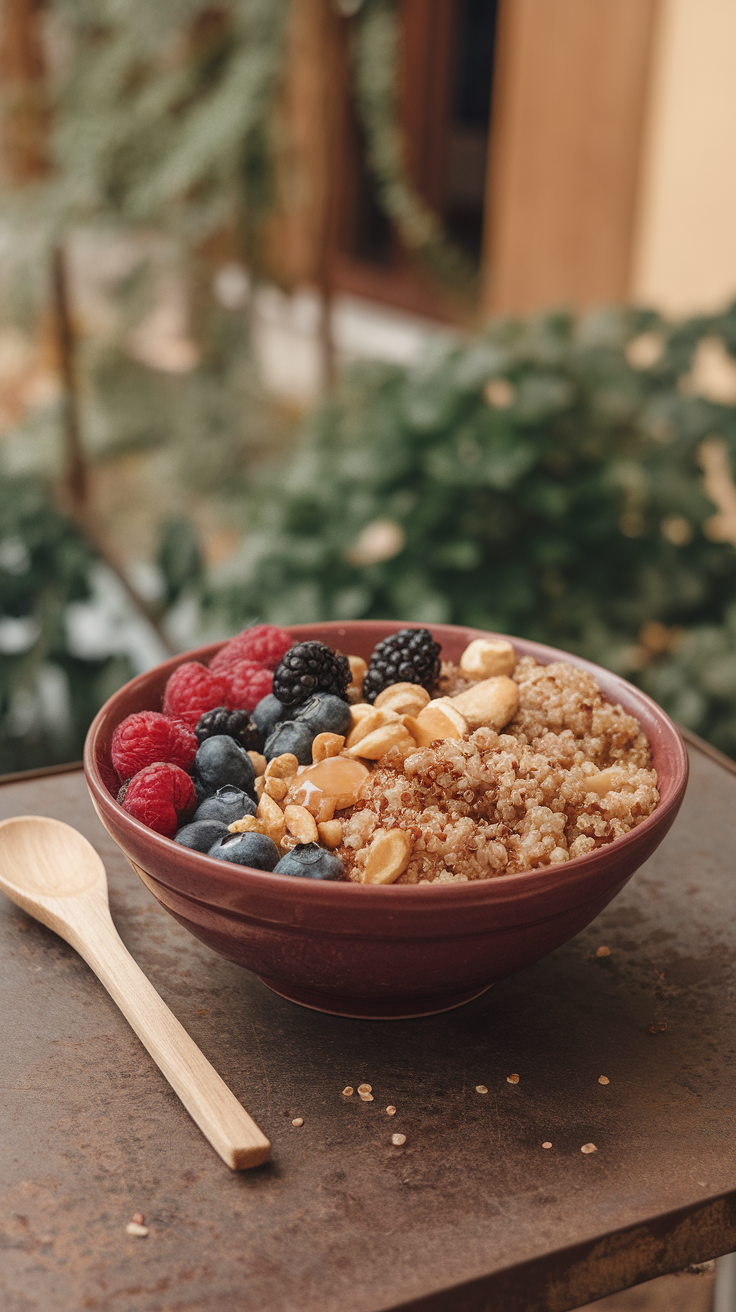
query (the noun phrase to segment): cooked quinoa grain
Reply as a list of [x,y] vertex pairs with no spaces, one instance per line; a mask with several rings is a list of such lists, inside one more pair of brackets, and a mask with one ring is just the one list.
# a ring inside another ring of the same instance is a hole
[[[653,811],[659,799],[648,743],[635,717],[604,699],[592,675],[564,661],[542,666],[528,656],[518,662],[513,677],[519,683],[520,703],[515,717],[502,733],[481,727],[464,739],[446,739],[406,753],[394,748],[375,765],[358,802],[343,812],[343,841],[337,850],[349,879],[360,883],[371,839],[378,829],[402,828],[412,838],[412,855],[397,884],[446,883],[494,878],[560,863],[591,852],[630,831]],[[471,684],[454,665],[444,662],[440,680],[441,695],[455,695]]]

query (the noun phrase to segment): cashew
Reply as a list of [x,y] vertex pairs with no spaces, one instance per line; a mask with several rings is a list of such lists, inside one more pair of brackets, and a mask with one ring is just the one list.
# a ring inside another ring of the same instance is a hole
[[374,711],[372,705],[364,701],[358,703],[350,706],[350,712],[352,727],[353,729],[366,716]]
[[600,796],[604,796],[608,792],[622,787],[626,781],[626,771],[618,767],[611,767],[595,775],[586,777],[584,781],[584,786],[587,792],[594,792]]
[[517,684],[506,676],[501,675],[480,682],[452,699],[452,704],[466,719],[471,730],[484,726],[499,730],[506,726],[516,713],[519,702],[519,689]]
[[256,817],[260,822],[263,830],[277,845],[284,836],[286,825],[283,812],[276,802],[264,792],[259,802],[256,813]]
[[352,677],[351,686],[355,686],[362,690],[363,680],[368,668],[367,663],[362,657],[352,655],[347,657],[350,668]]
[[403,682],[391,685],[383,690],[375,699],[374,706],[380,709],[389,709],[400,715],[406,714],[417,716],[430,700],[429,693],[420,685]]
[[369,707],[368,714],[362,716],[358,722],[351,730],[346,743],[347,748],[353,748],[365,737],[379,728],[388,724],[396,724],[399,720],[399,716],[395,711],[385,708]]
[[292,753],[284,753],[272,759],[267,765],[265,771],[266,778],[288,779],[297,773],[298,766],[297,756]]
[[270,797],[277,802],[282,801],[286,795],[288,790],[288,785],[286,780],[273,777],[265,777],[264,788],[264,792]]
[[506,640],[492,640],[479,638],[472,641],[462,654],[460,661],[460,669],[469,676],[487,679],[492,676],[511,675],[516,665],[517,659],[513,646]]
[[296,837],[299,843],[309,843],[316,842],[318,838],[318,831],[316,822],[313,816],[305,807],[291,804],[286,806],[284,813],[284,819],[289,833]]
[[412,752],[416,746],[413,738],[405,726],[399,721],[397,716],[396,722],[383,724],[359,739],[357,743],[344,752],[345,756],[354,759],[360,758],[371,760],[377,760],[381,757],[392,747],[397,747]]
[[420,747],[427,746],[434,741],[450,738],[460,739],[464,737],[468,730],[468,725],[463,715],[456,708],[455,701],[448,698],[439,698],[429,702],[412,723],[408,723],[407,727]]
[[267,763],[265,756],[255,751],[248,751],[248,754],[253,764],[256,776],[264,775],[268,764]]
[[343,823],[339,820],[331,820],[322,822],[317,825],[320,840],[325,847],[331,850],[337,848],[342,841],[343,835]]
[[389,884],[394,882],[405,870],[411,855],[412,843],[407,833],[399,828],[390,830],[378,830],[372,839],[368,851],[367,860],[361,878],[361,883],[376,884]]
[[315,764],[325,759],[339,755],[345,744],[344,736],[326,732],[316,735],[312,745],[312,759]]

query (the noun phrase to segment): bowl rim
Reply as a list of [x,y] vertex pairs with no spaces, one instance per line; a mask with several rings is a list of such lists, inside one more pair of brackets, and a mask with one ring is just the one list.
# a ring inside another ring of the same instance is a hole
[[[434,634],[464,634],[467,642],[479,637],[508,640],[512,645],[523,644],[525,653],[545,665],[561,659],[591,673],[599,681],[623,687],[627,700],[636,702],[660,724],[674,762],[668,797],[661,798],[654,811],[629,832],[589,854],[568,861],[489,879],[446,884],[390,885],[365,885],[347,881],[299,880],[300,886],[312,887],[314,897],[366,899],[377,907],[376,899],[385,898],[398,910],[401,903],[416,896],[463,900],[467,907],[474,900],[512,900],[541,893],[601,865],[607,855],[642,843],[651,829],[662,827],[673,810],[678,811],[689,779],[689,760],[684,740],[672,720],[648,695],[622,677],[578,655],[533,640],[469,626],[388,620],[316,621],[309,624],[282,626],[299,641],[314,636],[315,629],[332,633],[336,639],[347,636],[353,624],[375,629],[376,640],[403,627],[426,627]],[[254,878],[259,887],[267,874],[272,888],[294,888],[294,877],[231,864],[182,848],[127,813],[108,790],[97,765],[97,744],[120,700],[147,684],[153,676],[169,675],[186,661],[209,661],[228,639],[180,652],[131,679],[107,699],[92,721],[85,739],[83,764],[87,785],[98,813],[110,807],[120,823],[138,833],[141,839],[170,860],[173,847],[186,861],[197,859],[196,870],[208,876],[214,886],[230,887],[235,871],[245,890]],[[203,892],[195,900],[210,904],[210,898]],[[113,727],[125,717],[118,715]],[[611,700],[602,686],[604,698]],[[215,896],[210,905],[218,906]]]

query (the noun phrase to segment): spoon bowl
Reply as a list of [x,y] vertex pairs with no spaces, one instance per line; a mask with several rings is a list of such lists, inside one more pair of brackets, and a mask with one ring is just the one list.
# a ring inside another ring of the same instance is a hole
[[98,976],[213,1147],[233,1170],[262,1164],[268,1157],[271,1145],[166,1006],[124,946],[110,917],[106,872],[98,853],[80,833],[59,820],[36,816],[19,816],[0,823],[0,887],[13,902],[51,929],[76,949]]

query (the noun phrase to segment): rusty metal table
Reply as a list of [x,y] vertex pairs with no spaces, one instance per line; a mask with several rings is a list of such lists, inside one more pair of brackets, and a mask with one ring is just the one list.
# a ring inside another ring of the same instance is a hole
[[[5,1312],[195,1312],[377,1312],[409,1308],[430,1312],[561,1312],[618,1289],[736,1248],[736,995],[734,991],[736,773],[693,747],[691,784],[681,815],[658,853],[591,927],[553,955],[455,1012],[411,1022],[352,1022],[299,1009],[197,942],[153,901],[99,825],[78,770],[0,786],[0,817],[33,812],[59,817],[79,827],[100,850],[109,874],[112,913],[127,945],[175,1013],[274,1143],[272,1161],[256,1171],[232,1175],[209,1147],[98,982],[70,947],[0,898],[2,1031],[2,1183],[0,1303]],[[144,1213],[149,1237],[130,1237],[124,1228],[136,1211]],[[374,1102],[343,1097],[342,1088],[371,1083]],[[392,1146],[393,1132],[406,1134],[405,1146]]]

